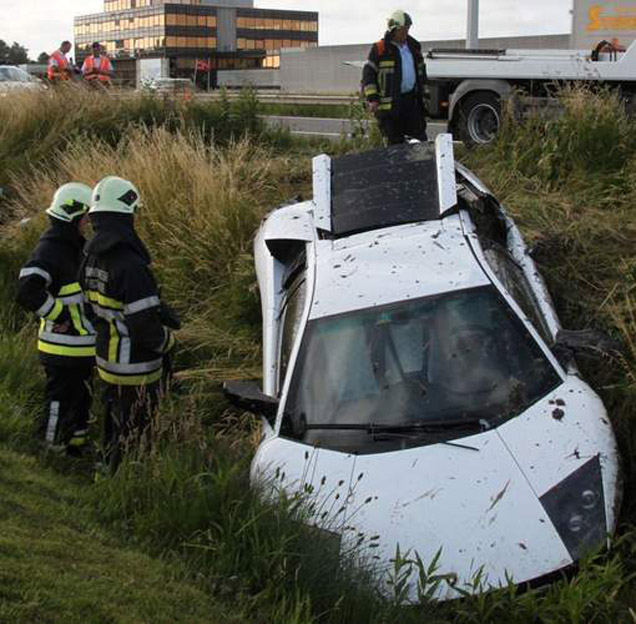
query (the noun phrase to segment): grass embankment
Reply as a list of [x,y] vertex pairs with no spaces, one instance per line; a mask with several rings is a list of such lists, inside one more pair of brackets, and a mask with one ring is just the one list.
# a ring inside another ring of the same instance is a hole
[[81,491],[87,484],[43,468],[37,460],[0,447],[0,622],[25,624],[30,623],[100,624],[149,622],[171,624],[178,621],[200,623],[233,621],[208,592],[192,583],[182,562],[175,559],[161,561],[124,544],[110,533],[99,528],[81,497]]
[[[145,202],[138,225],[151,250],[166,299],[177,306],[184,318],[178,367],[186,392],[165,402],[153,451],[128,460],[115,478],[93,485],[77,476],[80,466],[68,476],[45,472],[41,478],[59,480],[67,511],[76,511],[85,536],[95,534],[96,549],[108,548],[113,535],[135,549],[175,562],[175,569],[187,571],[192,593],[204,590],[244,622],[484,622],[633,622],[636,605],[636,534],[628,528],[635,521],[634,470],[635,325],[634,216],[636,148],[630,143],[636,129],[608,99],[589,100],[581,111],[573,98],[565,116],[546,127],[534,121],[505,134],[494,149],[469,153],[468,160],[505,202],[537,249],[538,256],[566,326],[579,329],[591,323],[608,329],[626,348],[625,359],[608,366],[587,368],[586,374],[605,399],[616,425],[627,468],[627,491],[622,536],[611,552],[588,562],[573,580],[556,582],[547,593],[500,591],[448,605],[426,605],[407,611],[379,599],[362,575],[334,575],[328,545],[298,522],[303,509],[293,500],[267,507],[248,486],[248,465],[257,435],[253,419],[229,410],[220,393],[219,379],[259,374],[259,309],[250,254],[251,237],[264,211],[297,193],[310,194],[310,163],[306,155],[271,150],[266,142],[225,140],[211,147],[208,138],[169,124],[129,126],[127,116],[113,121],[118,141],[78,135],[57,137],[67,147],[53,158],[34,158],[35,171],[25,158],[13,164],[11,211],[15,217],[38,214],[60,182],[76,179],[91,184],[107,173],[132,178],[139,186]],[[0,444],[30,451],[30,420],[38,409],[41,381],[32,342],[34,325],[10,305],[16,272],[37,238],[44,221],[39,217],[26,228],[5,227],[0,252]],[[5,535],[4,548],[23,553],[25,540],[39,538],[38,512],[49,504],[33,490],[16,491],[0,479],[0,498],[15,501],[7,521],[25,527],[20,536]],[[619,149],[608,168],[598,171],[584,145],[592,147],[616,126]],[[45,465],[3,451],[2,458],[18,482],[28,479],[26,471],[50,471]],[[55,622],[80,620],[84,606],[63,597],[63,590],[49,594],[65,604],[66,620],[46,605],[40,612]],[[16,565],[7,570],[0,569],[15,587],[29,587],[29,568]],[[15,592],[5,599],[6,609],[27,609],[28,593]],[[44,551],[32,548],[34,560],[53,576],[57,572]],[[82,565],[100,567],[84,550]],[[87,587],[98,607],[103,600],[93,586]],[[148,620],[140,595],[138,622]],[[113,610],[111,621],[128,621]],[[198,621],[183,614],[174,621]],[[165,604],[157,595],[158,613]],[[209,621],[222,621],[212,612]]]

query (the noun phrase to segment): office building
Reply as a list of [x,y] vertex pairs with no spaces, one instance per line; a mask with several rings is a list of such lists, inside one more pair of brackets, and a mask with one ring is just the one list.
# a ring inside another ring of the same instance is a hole
[[318,45],[318,13],[306,11],[274,10],[255,8],[251,0],[111,0],[105,0],[103,13],[75,17],[74,29],[76,61],[81,62],[90,52],[91,43],[98,40],[120,68],[137,66],[131,62],[140,59],[168,59],[169,74],[173,77],[192,77],[195,67],[202,67],[206,70],[279,68],[281,49],[314,47]]

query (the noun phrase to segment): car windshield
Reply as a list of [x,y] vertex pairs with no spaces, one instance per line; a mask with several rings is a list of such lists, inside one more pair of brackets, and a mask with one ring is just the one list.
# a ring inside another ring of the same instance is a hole
[[536,342],[493,287],[485,287],[451,293],[319,319],[308,323],[285,406],[285,417],[293,436],[305,442],[351,452],[375,452],[380,441],[389,450],[399,444],[397,438],[390,443],[361,426],[368,425],[405,433],[404,437],[418,444],[430,443],[421,434],[423,428],[435,427],[437,437],[447,431],[449,439],[459,436],[458,423],[477,424],[484,430],[520,413],[560,383],[560,378]]
[[0,82],[31,82],[31,77],[27,73],[17,68],[11,67],[4,67],[0,66]]

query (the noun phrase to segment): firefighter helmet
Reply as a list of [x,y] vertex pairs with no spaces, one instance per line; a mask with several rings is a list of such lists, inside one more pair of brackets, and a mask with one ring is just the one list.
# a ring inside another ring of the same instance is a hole
[[65,222],[72,222],[73,220],[86,214],[90,207],[91,195],[91,188],[84,184],[74,182],[65,184],[58,188],[49,207],[46,212],[49,216]]
[[93,190],[91,202],[90,214],[105,212],[124,214],[134,214],[141,204],[139,191],[130,181],[114,176],[108,176],[100,181]]
[[391,31],[404,27],[409,28],[412,24],[412,20],[409,14],[402,10],[397,10],[391,14],[387,21],[388,25],[388,30]]

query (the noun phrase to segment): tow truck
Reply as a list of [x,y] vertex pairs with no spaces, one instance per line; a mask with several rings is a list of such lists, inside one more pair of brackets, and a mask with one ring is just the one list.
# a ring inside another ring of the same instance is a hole
[[490,143],[498,133],[501,123],[502,103],[514,96],[520,112],[533,108],[542,107],[554,102],[554,94],[559,85],[576,82],[591,83],[618,89],[624,98],[628,112],[633,112],[636,107],[636,42],[632,43],[626,51],[609,42],[603,40],[592,51],[578,50],[469,49],[430,49],[425,57],[428,80],[428,115],[435,119],[447,119],[449,131],[458,139],[469,145]]

